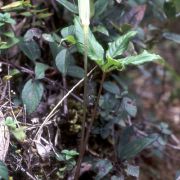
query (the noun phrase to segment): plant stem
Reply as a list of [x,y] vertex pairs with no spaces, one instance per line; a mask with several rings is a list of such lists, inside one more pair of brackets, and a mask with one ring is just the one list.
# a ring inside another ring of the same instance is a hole
[[84,153],[83,152],[84,147],[85,125],[86,121],[87,107],[87,92],[88,94],[87,89],[87,60],[88,44],[88,35],[89,27],[84,25],[83,27],[84,35],[84,96],[83,111],[82,128],[80,144],[80,148],[79,152],[80,151],[78,160],[75,173],[75,178],[73,179],[78,180],[80,172],[81,163],[83,158]]
[[[102,78],[100,83],[100,87],[99,89],[97,98],[95,106],[93,110],[92,119],[89,125],[88,126],[88,127],[85,138],[83,139],[83,143],[82,145],[84,146],[81,146],[81,149],[78,161],[76,171],[77,173],[77,169],[78,167],[80,171],[80,167],[84,154],[86,149],[86,145],[87,145],[90,133],[93,123],[97,115],[97,109],[98,107],[101,94],[104,80],[105,80],[106,73],[104,72],[103,71]],[[78,180],[79,175],[79,173],[77,177],[75,173],[75,180]],[[78,164],[79,162],[80,164],[80,165]]]
[[106,76],[106,74],[107,73],[103,72],[102,77],[100,84],[100,85],[97,98],[95,106],[93,110],[92,117],[90,124],[88,126],[84,142],[83,152],[83,156],[84,155],[86,148],[86,146],[88,142],[89,137],[92,127],[93,123],[96,118],[98,110],[97,111],[98,107],[100,98],[103,86],[104,81]]

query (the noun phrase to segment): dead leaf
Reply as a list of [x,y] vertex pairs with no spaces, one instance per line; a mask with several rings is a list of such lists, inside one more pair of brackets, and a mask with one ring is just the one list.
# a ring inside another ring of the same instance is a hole
[[0,110],[0,160],[4,162],[5,160],[6,155],[9,147],[10,137],[9,131],[7,126],[6,126],[4,122],[5,122],[5,120],[2,112]]

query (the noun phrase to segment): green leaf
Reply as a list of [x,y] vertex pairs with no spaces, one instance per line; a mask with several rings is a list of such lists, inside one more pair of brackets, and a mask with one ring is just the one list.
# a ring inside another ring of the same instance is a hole
[[61,34],[63,37],[64,38],[70,35],[74,35],[75,31],[75,29],[74,25],[72,25],[67,27],[66,27],[61,30]]
[[11,130],[11,131],[14,136],[18,141],[22,142],[26,139],[25,128],[26,127],[19,127],[17,128]]
[[74,65],[73,66],[69,66],[68,70],[67,71],[67,75],[72,76],[70,77],[80,78],[80,79],[84,77],[84,69],[78,66]]
[[99,17],[106,9],[109,3],[109,1],[107,0],[97,0],[95,3],[95,17]]
[[[88,57],[92,60],[96,61],[98,63],[96,64],[102,65],[104,62],[104,50],[103,48],[98,42],[95,38],[91,31],[92,30],[89,30],[88,43]],[[78,45],[78,49],[82,54],[84,50],[84,37],[83,33],[84,35],[83,29],[78,18],[77,17],[74,19],[75,29],[75,36],[78,42],[77,47]]]
[[124,97],[122,101],[122,104],[124,108],[130,116],[135,117],[137,113],[137,109],[136,105],[134,101],[131,101],[133,100],[127,97]]
[[98,171],[97,176],[96,175],[95,180],[99,180],[103,178],[105,176],[111,171],[113,167],[111,162],[110,161],[105,159],[106,160],[99,160],[96,165],[96,167]]
[[9,179],[8,170],[5,164],[1,161],[0,162],[0,179],[8,180]]
[[67,49],[62,49],[57,55],[55,60],[56,64],[56,65],[58,69],[63,75],[64,76],[66,75],[67,71],[70,61],[70,54]]
[[113,94],[120,94],[120,90],[118,86],[114,83],[110,81],[105,81],[103,84],[103,88],[107,91]]
[[0,13],[0,26],[2,26],[6,24],[7,23],[8,24],[12,24],[12,25],[16,23],[15,20],[10,17],[11,16],[10,13]]
[[22,41],[24,40],[20,41],[19,46],[20,48],[27,57],[34,62],[38,59],[40,59],[41,56],[41,52],[39,46],[34,40],[28,41]]
[[29,114],[35,111],[39,104],[43,94],[44,89],[43,84],[36,80],[37,81],[32,81],[32,79],[30,79],[30,80],[26,82],[22,91],[22,100],[23,102],[26,107],[26,109],[28,113]]
[[116,39],[114,42],[110,43],[109,44],[109,48],[106,54],[106,57],[110,57],[113,58],[117,56],[122,55],[122,54],[126,49],[127,51],[128,45],[131,39],[135,36],[137,32],[135,31],[130,31],[125,34]]
[[16,129],[16,123],[12,117],[6,117],[5,121],[5,125],[12,129]]
[[49,66],[45,64],[41,63],[36,63],[35,68],[35,79],[43,79],[45,76],[45,72],[48,68]]
[[107,59],[106,63],[101,66],[101,67],[104,72],[108,72],[118,69],[119,70],[123,70],[124,68],[124,67],[121,61],[114,59],[110,57],[107,57]]
[[123,146],[120,146],[118,149],[118,157],[122,160],[126,160],[130,159],[134,157],[139,153],[145,148],[151,144],[156,140],[158,136],[156,135],[152,135],[152,136],[141,138],[134,140],[130,142]]
[[120,60],[123,66],[132,65],[137,65],[135,66],[143,64],[147,62],[151,62],[157,60],[161,60],[162,62],[162,58],[159,55],[153,54],[150,53],[145,50],[144,49],[143,53],[140,54],[135,56],[130,56],[119,60],[119,62]]
[[70,1],[64,0],[55,0],[66,8],[71,12],[77,14],[78,14],[78,8],[75,4],[68,2]]
[[170,40],[171,40],[177,43],[180,43],[180,34],[172,33],[168,32],[164,32],[162,36],[167,39]]
[[10,38],[6,41],[8,42],[3,43],[0,43],[0,50],[3,50],[8,49],[12,47],[18,43],[19,42],[19,38],[18,40],[15,36],[14,38]]
[[65,150],[67,149],[63,150],[62,151],[61,153],[65,155],[65,159],[68,160],[72,159],[73,158],[78,155],[80,154],[73,150]]
[[135,177],[137,177],[138,178],[140,173],[139,166],[129,165],[128,163],[127,168],[126,170],[125,170],[128,176],[129,175]]
[[176,7],[173,1],[166,1],[168,2],[164,2],[164,11],[167,17],[170,18],[175,18],[176,16]]
[[103,34],[107,36],[109,36],[109,33],[105,26],[99,25],[96,27],[94,27],[94,32],[98,32]]

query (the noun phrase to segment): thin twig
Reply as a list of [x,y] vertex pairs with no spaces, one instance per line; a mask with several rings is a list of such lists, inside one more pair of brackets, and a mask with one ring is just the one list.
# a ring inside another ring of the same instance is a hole
[[[16,68],[22,72],[25,73],[32,75],[35,75],[34,71],[31,70],[21,66],[18,66],[9,62],[0,61],[0,63],[1,63],[8,66],[9,65],[11,67]],[[67,92],[68,92],[68,89],[65,88],[55,81],[52,80],[46,77],[43,78],[43,79],[48,82],[59,86],[60,88]],[[83,101],[82,99],[73,93],[71,93],[71,96],[75,98],[77,100],[82,103]]]
[[[68,92],[57,104],[51,111],[45,119],[44,121],[38,130],[34,138],[35,139],[36,139],[39,133],[40,131],[41,133],[41,131],[44,126],[51,118],[53,114],[56,110],[68,96],[84,81],[84,78],[82,78],[76,85],[71,88],[72,89],[68,91]],[[97,66],[96,66],[88,73],[87,77],[88,76],[95,70]]]

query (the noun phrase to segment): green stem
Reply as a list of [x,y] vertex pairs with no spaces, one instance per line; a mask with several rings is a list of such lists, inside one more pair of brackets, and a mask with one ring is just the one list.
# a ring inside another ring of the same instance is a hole
[[87,112],[87,92],[88,94],[87,89],[87,63],[88,65],[87,61],[88,57],[87,58],[88,48],[88,35],[89,27],[87,26],[83,26],[84,36],[84,72],[85,70],[84,79],[84,96],[83,111],[82,128],[80,144],[80,151],[78,160],[76,168],[75,176],[74,180],[78,180],[80,172],[80,168],[84,153],[83,152],[85,131],[86,116]]

